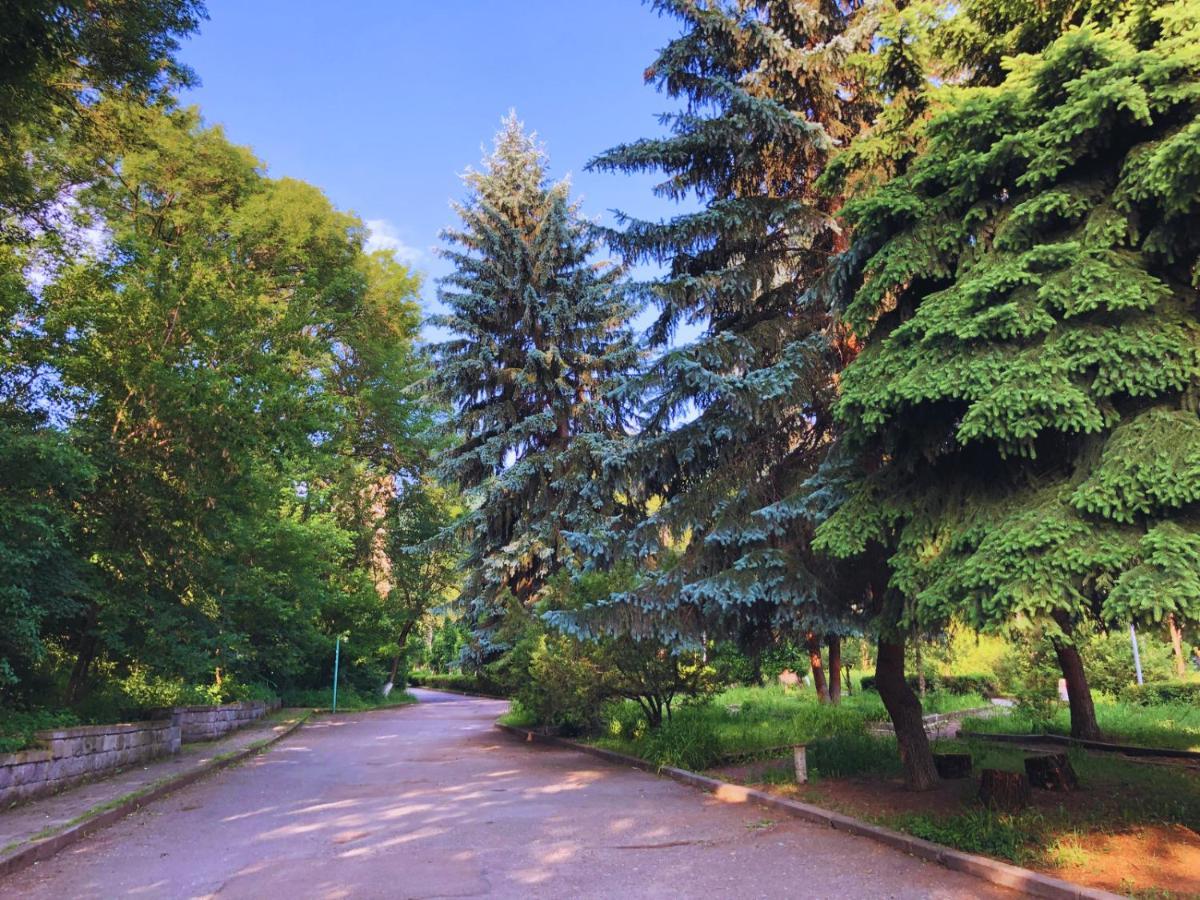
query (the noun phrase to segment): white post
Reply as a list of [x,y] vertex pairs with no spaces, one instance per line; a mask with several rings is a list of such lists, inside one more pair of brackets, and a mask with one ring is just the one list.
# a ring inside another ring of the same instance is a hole
[[806,745],[799,744],[793,746],[796,783],[803,784],[807,782]]
[[1130,632],[1137,684],[1142,686],[1144,683],[1143,674],[1140,659],[1139,647],[1136,634],[1135,626],[1131,623],[1130,628]]

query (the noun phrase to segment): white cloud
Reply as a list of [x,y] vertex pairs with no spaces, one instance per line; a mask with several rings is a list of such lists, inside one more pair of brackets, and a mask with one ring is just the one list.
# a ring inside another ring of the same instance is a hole
[[371,219],[365,221],[367,236],[365,243],[365,249],[369,252],[384,250],[391,252],[399,262],[410,265],[417,263],[422,255],[418,249],[407,244],[402,240],[395,225],[385,219]]

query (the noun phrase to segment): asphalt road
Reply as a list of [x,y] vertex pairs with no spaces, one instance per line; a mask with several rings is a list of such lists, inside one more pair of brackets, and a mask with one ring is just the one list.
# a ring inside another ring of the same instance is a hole
[[120,897],[366,898],[501,897],[707,897],[951,898],[1015,896],[974,879],[904,855],[876,843],[793,820],[754,805],[727,804],[666,779],[615,766],[567,750],[522,744],[490,727],[503,703],[416,690],[424,702],[416,707],[319,719],[257,758],[184,789],[26,871],[0,882],[0,896],[28,898]]

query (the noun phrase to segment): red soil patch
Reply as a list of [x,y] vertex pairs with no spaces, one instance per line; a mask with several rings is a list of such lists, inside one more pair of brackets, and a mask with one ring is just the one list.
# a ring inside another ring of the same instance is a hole
[[1178,895],[1200,897],[1200,835],[1181,825],[1166,826],[1139,826],[1118,834],[1091,834],[1080,837],[1079,846],[1087,855],[1086,861],[1078,864],[1042,869],[1050,874],[1085,885],[1121,892],[1166,889]]
[[[1200,898],[1200,834],[1182,825],[1120,825],[1111,832],[1086,831],[1087,826],[1080,823],[1077,841],[1064,837],[1071,851],[1078,851],[1080,861],[1056,865],[1049,863],[1030,867],[1087,886],[1118,892],[1161,890],[1177,896]],[[909,813],[945,817],[968,811],[977,805],[978,777],[943,782],[934,790],[916,793],[908,791],[899,779],[871,778],[826,778],[804,785],[777,781],[792,774],[791,761],[777,759],[724,767],[711,771],[714,776],[869,820],[883,821]],[[1034,790],[1031,808],[1052,817],[1083,821],[1086,814],[1114,810],[1122,804],[1122,791],[1109,785],[1093,790],[1086,787],[1066,794]]]

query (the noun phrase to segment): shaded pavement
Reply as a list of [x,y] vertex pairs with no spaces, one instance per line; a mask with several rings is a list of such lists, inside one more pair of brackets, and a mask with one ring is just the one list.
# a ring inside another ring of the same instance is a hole
[[420,706],[317,718],[261,756],[179,791],[50,859],[0,883],[0,895],[27,897],[469,897],[725,897],[950,898],[1015,896],[974,879],[904,855],[874,842],[780,816],[756,805],[722,803],[699,791],[635,770],[612,766],[569,750],[520,743],[491,727],[505,703],[418,690]]

